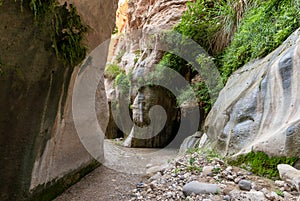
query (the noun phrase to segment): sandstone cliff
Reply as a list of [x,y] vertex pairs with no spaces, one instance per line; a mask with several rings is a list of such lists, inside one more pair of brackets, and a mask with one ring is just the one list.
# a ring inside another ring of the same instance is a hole
[[[113,40],[118,44],[113,45],[113,57],[111,62],[116,64],[126,71],[127,75],[132,74],[130,95],[131,99],[131,104],[138,101],[136,100],[138,92],[133,83],[155,69],[155,65],[160,61],[164,53],[163,51],[156,49],[147,49],[144,44],[149,42],[145,35],[153,31],[171,30],[179,21],[183,13],[186,9],[186,4],[188,0],[184,1],[174,0],[176,1],[160,0],[134,0],[128,2],[127,19],[127,23],[125,27],[125,35],[119,36],[117,40]],[[143,133],[134,132],[129,129],[125,129],[125,137],[131,133],[133,136],[133,140],[128,145],[138,147],[163,147],[169,143],[174,136],[172,136],[176,129],[178,122],[177,116],[179,111],[176,109],[169,109],[168,118],[165,128],[155,137],[147,140],[135,140],[133,135],[143,135]],[[145,91],[144,97],[148,98],[144,101],[147,106],[144,107],[142,114],[133,104],[133,116],[135,116],[134,121],[137,125],[144,126],[148,125],[147,121],[150,109],[153,104],[168,105],[167,108],[176,108],[176,102],[168,99],[166,90],[152,88],[149,87],[142,90]],[[106,78],[106,90],[109,103],[119,99],[119,90],[116,90],[114,85],[115,79]],[[111,134],[111,133],[116,132],[117,128],[112,119],[111,118],[107,132],[107,137],[119,137]],[[139,117],[139,115],[144,115],[144,119]],[[131,122],[125,122],[127,125]],[[153,133],[148,130],[147,132]]]

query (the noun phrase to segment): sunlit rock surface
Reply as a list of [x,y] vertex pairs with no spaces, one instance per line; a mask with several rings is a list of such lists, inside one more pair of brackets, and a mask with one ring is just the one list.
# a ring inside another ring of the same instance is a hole
[[[115,63],[125,70],[127,74],[132,73],[130,96],[131,100],[130,104],[134,105],[134,101],[139,93],[135,83],[142,78],[155,69],[155,65],[159,63],[164,53],[164,52],[158,49],[148,49],[145,44],[150,40],[144,35],[146,35],[152,32],[157,32],[167,30],[171,30],[179,21],[183,13],[186,9],[186,4],[188,0],[181,1],[181,0],[170,1],[166,0],[134,0],[128,2],[127,19],[127,23],[125,27],[125,33],[118,38],[113,40],[113,44],[111,44],[112,54],[110,62]],[[152,139],[144,140],[133,139],[132,143],[127,141],[127,145],[139,147],[163,147],[171,141],[173,133],[178,127],[179,126],[174,125],[175,120],[169,121],[171,119],[176,119],[177,110],[173,109],[176,102],[168,99],[166,92],[149,87],[147,90],[147,97],[152,97],[144,102],[146,105],[161,104],[167,108],[165,109],[170,109],[167,115],[169,120],[161,133]],[[142,115],[138,109],[133,109],[132,112],[133,120],[136,125],[148,125],[147,119],[150,107],[143,109]],[[118,90],[116,90],[113,84],[114,80],[106,80],[106,92],[108,95],[108,102],[112,102],[118,99]],[[107,137],[111,137],[111,131],[115,131],[116,128],[111,119],[109,129],[106,133]],[[146,135],[143,133],[139,133],[138,129],[134,129],[134,132],[129,131],[125,132],[125,137],[132,133],[136,136]],[[146,117],[144,122],[140,122],[140,116]],[[172,102],[170,106],[166,106],[166,102]],[[159,43],[159,40],[150,42]],[[152,47],[157,47],[154,43]],[[153,130],[148,132],[153,134]],[[165,102],[163,101],[163,97],[165,97]],[[152,101],[155,96],[156,100]],[[158,122],[160,117],[157,117]]]

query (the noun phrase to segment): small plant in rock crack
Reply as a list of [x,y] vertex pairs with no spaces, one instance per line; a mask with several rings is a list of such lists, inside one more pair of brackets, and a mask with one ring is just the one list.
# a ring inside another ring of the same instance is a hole
[[196,171],[197,172],[201,172],[202,170],[199,166],[195,165],[195,163],[196,159],[193,157],[192,156],[189,160],[189,164],[186,169],[188,171],[192,172]]
[[256,152],[252,150],[252,151],[245,155],[239,155],[237,159],[233,160],[234,159],[228,160],[229,165],[239,166],[245,168],[255,174],[259,176],[264,176],[274,180],[279,179],[279,173],[277,167],[278,164],[288,164],[292,166],[296,163],[295,162],[300,158],[296,157],[289,157],[289,158],[282,156],[269,156],[265,153],[261,151]]
[[283,191],[277,189],[275,192],[278,196],[284,197],[284,195]]
[[115,60],[116,63],[120,63],[122,60],[122,58],[126,52],[126,50],[122,50],[118,52],[116,57]]
[[191,157],[189,160],[189,164],[192,166],[196,160],[194,157]]
[[186,154],[198,153],[199,151],[199,149],[197,148],[188,148],[186,152]]
[[174,170],[174,174],[177,174],[182,171],[182,168],[177,168]]
[[120,67],[119,65],[115,64],[112,63],[111,65],[110,63],[106,65],[104,73],[104,77],[110,79],[115,79],[118,75],[122,73],[125,74],[125,70]]
[[213,168],[212,172],[214,173],[212,174],[217,174],[221,172],[221,168],[219,167],[215,167],[216,168]]
[[188,165],[186,169],[187,171],[192,172],[200,172],[198,173],[202,172],[202,170],[199,166],[195,165]]

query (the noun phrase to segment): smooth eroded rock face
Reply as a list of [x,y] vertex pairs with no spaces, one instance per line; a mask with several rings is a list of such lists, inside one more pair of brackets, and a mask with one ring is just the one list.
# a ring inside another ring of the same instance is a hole
[[[133,104],[133,120],[136,125],[134,128],[133,137],[131,143],[131,147],[155,147],[157,148],[164,147],[172,141],[174,137],[174,132],[176,135],[178,128],[178,108],[176,107],[176,103],[175,98],[167,95],[168,92],[162,87],[143,87],[139,92],[140,95],[137,96]],[[160,105],[167,112],[166,117],[163,112],[153,112],[153,116],[151,113],[151,109],[153,111],[154,106]],[[139,98],[142,96],[141,101]]]
[[[75,79],[79,70],[70,66],[64,66],[60,59],[56,57],[55,52],[51,46],[52,42],[50,34],[51,30],[44,30],[40,27],[35,26],[33,13],[28,8],[29,1],[25,0],[22,13],[20,10],[20,1],[4,1],[0,8],[0,64],[0,83],[1,87],[0,108],[1,112],[0,121],[0,169],[0,200],[24,200],[34,197],[39,200],[49,200],[69,186],[95,167],[95,163],[93,159],[83,146],[77,134],[72,117],[72,92]],[[113,1],[73,1],[84,22],[93,27],[93,34],[87,36],[86,40],[91,42],[88,48],[93,49],[102,41],[109,39],[114,23],[115,6]],[[94,106],[100,115],[98,118],[100,125],[105,127],[108,119],[108,113],[103,81],[95,95],[99,102]]]
[[277,49],[265,58],[251,62],[235,72],[229,79],[208,116],[205,125],[209,139],[216,147],[224,153],[231,155],[240,152],[249,152],[251,149],[263,151],[269,154],[274,155],[300,156],[300,112],[299,101],[300,95],[299,91],[300,73],[300,42],[299,44],[300,33],[298,29]]
[[197,132],[191,136],[187,137],[183,142],[180,147],[179,153],[183,154],[184,153],[188,150],[193,148],[197,148],[199,145],[200,139],[201,141],[202,134],[201,132]]

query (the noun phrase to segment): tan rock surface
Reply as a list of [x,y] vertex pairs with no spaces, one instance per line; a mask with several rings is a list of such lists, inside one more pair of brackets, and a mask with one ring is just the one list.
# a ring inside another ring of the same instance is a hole
[[[73,121],[72,102],[73,89],[75,80],[80,69],[80,67],[76,67],[70,79],[69,83],[63,83],[61,87],[69,89],[66,92],[61,94],[59,105],[54,126],[52,130],[52,137],[48,139],[44,147],[40,147],[41,150],[40,157],[36,159],[32,173],[31,190],[42,184],[45,184],[54,180],[61,178],[68,173],[76,171],[89,165],[93,160],[93,159],[83,145],[79,138]],[[116,3],[115,1],[81,0],[71,0],[66,3],[71,3],[75,5],[84,23],[90,27],[88,34],[86,36],[86,40],[89,50],[89,52],[96,47],[102,42],[109,39],[114,25]],[[104,87],[103,79],[99,84],[97,93],[95,94],[97,101],[95,107],[98,115],[99,124],[103,130],[105,130],[109,116]]]

